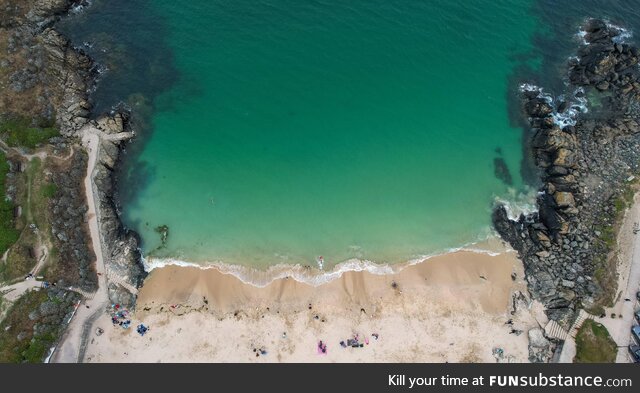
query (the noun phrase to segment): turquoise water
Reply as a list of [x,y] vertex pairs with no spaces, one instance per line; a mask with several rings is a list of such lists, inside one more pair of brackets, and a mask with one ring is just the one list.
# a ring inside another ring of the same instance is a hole
[[[122,99],[133,109],[138,140],[129,147],[119,186],[124,222],[141,234],[146,255],[200,262],[218,261],[261,267],[284,263],[312,264],[322,254],[328,266],[353,258],[384,262],[400,262],[473,242],[490,234],[490,211],[496,198],[511,199],[526,188],[521,175],[522,132],[514,121],[515,94],[523,69],[548,71],[544,59],[556,54],[557,47],[541,49],[535,38],[548,29],[538,18],[547,10],[570,7],[526,0],[466,1],[355,0],[351,1],[237,0],[193,0],[187,3],[164,0],[94,0],[92,7],[66,21],[67,34],[99,61],[104,71],[93,98],[98,113]],[[494,158],[503,158],[511,172],[512,185],[495,177]],[[160,248],[159,224],[171,229],[166,247]]]
[[[524,187],[520,177],[521,133],[510,125],[507,109],[507,85],[516,54],[527,50],[535,24],[528,1],[476,1],[454,2],[375,1],[321,2],[235,0],[234,1],[153,1],[153,8],[167,22],[167,41],[182,79],[157,99],[159,109],[152,117],[153,130],[137,159],[153,169],[144,186],[136,188],[135,200],[125,206],[125,220],[141,234],[147,254],[198,262],[217,261],[263,267],[279,263],[311,264],[319,254],[331,265],[354,257],[379,262],[398,262],[469,243],[488,235],[492,201]],[[499,155],[505,159],[515,183],[510,187],[495,177],[493,160]],[[159,250],[160,238],[154,227],[167,224],[171,232],[166,247]]]

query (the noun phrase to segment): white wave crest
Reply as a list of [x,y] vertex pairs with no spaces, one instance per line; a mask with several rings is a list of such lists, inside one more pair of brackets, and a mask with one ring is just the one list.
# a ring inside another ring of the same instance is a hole
[[528,188],[525,192],[518,192],[513,189],[509,190],[510,194],[507,199],[499,197],[495,197],[495,203],[504,206],[508,217],[510,220],[517,221],[521,215],[528,216],[538,211],[536,200],[538,193],[538,191],[532,188]]
[[[537,97],[543,99],[554,108],[554,112],[551,115],[555,124],[562,128],[575,125],[579,114],[588,112],[588,102],[584,93],[584,89],[581,87],[576,88],[568,99],[564,94],[555,97],[548,93],[544,92],[543,88],[527,83],[522,83],[518,89],[522,92],[533,92],[537,93]],[[557,109],[560,102],[567,102],[564,111],[560,112]]]
[[[629,39],[633,37],[632,31],[626,28],[616,25],[605,19],[604,20],[605,24],[609,30],[615,34],[612,38],[613,43],[626,43]],[[576,34],[576,38],[580,41],[582,45],[587,45],[589,44],[586,40],[587,31],[580,29]],[[592,19],[588,19],[582,24],[585,25]]]
[[617,33],[611,40],[615,43],[624,43],[631,38],[632,38],[633,34],[630,30],[613,24],[608,21],[605,21],[607,27],[611,30]]
[[92,0],[84,0],[72,6],[69,10],[69,14],[74,15],[74,14],[78,14],[85,10],[86,8],[91,6],[92,2]]
[[142,257],[142,261],[146,272],[150,272],[155,269],[170,266],[191,267],[205,270],[210,269],[215,269],[224,274],[229,274],[234,276],[244,283],[257,287],[265,287],[277,280],[286,278],[291,279],[314,286],[318,286],[340,278],[344,273],[365,271],[372,274],[381,275],[394,274],[409,266],[420,263],[432,258],[454,252],[465,251],[496,256],[512,250],[505,250],[501,252],[484,249],[476,243],[450,249],[442,253],[421,256],[410,260],[403,264],[379,264],[369,260],[350,259],[337,265],[331,271],[326,272],[313,268],[305,267],[298,264],[294,265],[282,264],[274,265],[265,270],[244,266],[224,263],[219,261],[200,264],[173,258]]

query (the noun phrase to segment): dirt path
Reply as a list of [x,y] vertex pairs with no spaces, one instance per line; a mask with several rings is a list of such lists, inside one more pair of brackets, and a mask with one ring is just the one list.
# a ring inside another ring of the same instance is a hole
[[20,297],[27,291],[33,288],[41,287],[41,282],[34,279],[30,279],[28,280],[24,280],[14,284],[5,286],[0,288],[0,293],[2,294],[3,298],[9,301],[14,302]]

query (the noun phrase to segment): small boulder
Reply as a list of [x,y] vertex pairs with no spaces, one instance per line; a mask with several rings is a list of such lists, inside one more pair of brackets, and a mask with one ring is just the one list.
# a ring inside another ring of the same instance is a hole
[[554,193],[554,198],[558,207],[562,208],[575,207],[575,200],[572,193],[568,192],[560,192],[562,191]]

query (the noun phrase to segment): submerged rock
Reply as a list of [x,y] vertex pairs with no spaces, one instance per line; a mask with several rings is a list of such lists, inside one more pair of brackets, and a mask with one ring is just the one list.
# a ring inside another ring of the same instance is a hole
[[494,160],[494,172],[496,177],[502,181],[507,185],[512,185],[513,183],[512,177],[508,167],[504,159],[500,157],[496,157]]

